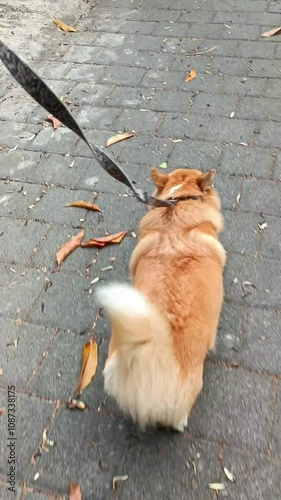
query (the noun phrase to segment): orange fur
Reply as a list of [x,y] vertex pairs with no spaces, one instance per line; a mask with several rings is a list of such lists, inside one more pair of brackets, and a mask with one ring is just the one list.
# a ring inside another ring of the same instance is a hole
[[[223,228],[219,197],[211,185],[214,171],[203,174],[196,170],[179,169],[167,175],[152,169],[152,178],[156,187],[155,195],[162,199],[199,196],[200,200],[182,200],[173,207],[150,209],[140,223],[140,240],[132,254],[129,266],[134,288],[116,288],[113,295],[108,294],[102,302],[109,311],[112,327],[112,333],[107,362],[104,370],[106,391],[116,399],[121,408],[142,426],[160,424],[170,426],[182,431],[187,423],[187,418],[202,387],[203,364],[208,350],[214,347],[217,327],[223,298],[222,273],[226,258],[224,249],[218,240],[218,234]],[[119,303],[123,296],[125,304]]]

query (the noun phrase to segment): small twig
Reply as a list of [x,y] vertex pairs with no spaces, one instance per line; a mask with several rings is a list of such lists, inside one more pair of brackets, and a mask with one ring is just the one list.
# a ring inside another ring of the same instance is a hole
[[203,55],[208,53],[214,50],[220,46],[215,46],[205,51],[196,52],[192,52],[188,53],[188,56],[190,56]]

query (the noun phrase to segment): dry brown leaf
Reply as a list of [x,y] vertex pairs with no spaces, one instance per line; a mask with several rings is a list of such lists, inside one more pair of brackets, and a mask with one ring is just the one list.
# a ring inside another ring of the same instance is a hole
[[128,480],[128,475],[124,475],[122,476],[117,476],[113,477],[113,490],[116,489],[116,483],[121,482],[119,481],[124,481]]
[[97,344],[92,336],[89,341],[83,346],[82,355],[82,365],[81,369],[80,376],[77,388],[75,392],[76,395],[80,395],[87,386],[88,386],[96,372],[97,364],[98,353]]
[[53,127],[54,131],[55,130],[60,126],[61,122],[56,118],[50,115],[50,116],[47,117],[46,120],[52,123]]
[[229,481],[234,482],[235,480],[235,478],[232,472],[230,471],[225,467],[223,469],[225,474]]
[[115,243],[116,244],[121,242],[127,233],[127,231],[124,231],[110,235],[105,236],[103,237],[95,238],[91,239],[84,243],[81,243],[81,247],[103,247],[109,244]]
[[79,484],[70,484],[69,499],[70,500],[82,500],[82,496],[81,491]]
[[225,490],[225,487],[223,483],[209,483],[208,485],[210,489],[218,491],[222,491]]
[[106,147],[108,147],[117,143],[135,136],[137,134],[134,132],[125,132],[125,133],[114,135],[116,136],[113,136],[107,140]]
[[187,75],[186,74],[185,82],[187,82],[192,81],[195,77],[196,79],[197,73],[195,69],[191,69]]
[[82,240],[84,235],[84,230],[81,230],[78,234],[71,239],[60,247],[56,254],[56,260],[59,267],[60,265],[67,256],[80,246]]
[[77,32],[77,30],[71,26],[70,26],[66,24],[62,21],[56,18],[55,18],[53,22],[58,28],[65,32]]
[[74,207],[86,209],[90,210],[97,211],[101,212],[101,209],[96,205],[90,202],[86,201],[77,201],[64,205],[67,207]]
[[260,36],[264,37],[269,37],[279,34],[281,34],[281,26],[277,28],[273,28],[272,30],[265,32]]

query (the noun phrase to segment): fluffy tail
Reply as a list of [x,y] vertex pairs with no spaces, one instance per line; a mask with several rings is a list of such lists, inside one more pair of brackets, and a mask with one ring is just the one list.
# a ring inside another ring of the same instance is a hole
[[119,341],[129,344],[144,343],[156,338],[160,340],[167,331],[166,325],[158,312],[149,302],[145,296],[138,290],[127,284],[113,283],[97,287],[96,295],[99,302],[109,314],[115,335],[119,337]]

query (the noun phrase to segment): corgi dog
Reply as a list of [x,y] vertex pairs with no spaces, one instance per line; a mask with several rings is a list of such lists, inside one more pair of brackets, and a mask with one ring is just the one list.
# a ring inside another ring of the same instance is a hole
[[151,175],[157,191],[153,194],[162,200],[175,199],[176,203],[170,207],[151,208],[143,218],[139,227],[139,241],[131,256],[129,267],[133,285],[116,283],[100,286],[97,290],[97,299],[109,315],[112,329],[108,355],[103,374],[106,393],[117,401],[118,405],[142,430],[149,426],[163,426],[182,432],[187,425],[190,412],[202,388],[203,364],[208,351],[214,347],[223,298],[223,270],[226,260],[226,253],[217,236],[223,230],[223,220],[220,210],[220,199],[213,187],[214,170],[204,173],[197,170],[179,169],[167,174],[152,168]]

